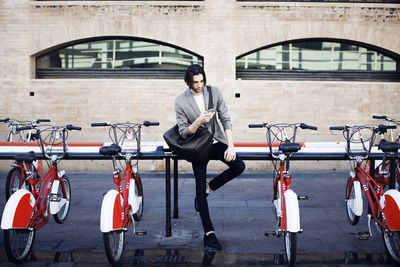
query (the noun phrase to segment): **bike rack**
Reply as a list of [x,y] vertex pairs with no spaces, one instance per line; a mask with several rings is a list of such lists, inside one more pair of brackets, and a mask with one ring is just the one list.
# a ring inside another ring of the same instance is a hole
[[[168,147],[164,142],[142,142],[141,154],[139,156],[139,160],[165,160],[165,184],[166,200],[165,198],[166,211],[165,236],[169,238],[172,234],[172,227],[171,218],[179,218],[178,197],[179,164],[178,163],[181,158],[171,152]],[[346,151],[346,142],[309,142],[307,143],[302,143],[302,147],[300,151],[292,155],[291,160],[349,160]],[[104,156],[99,153],[99,149],[105,143],[68,143],[68,153],[64,160],[110,160],[111,157]],[[255,161],[262,160],[272,160],[267,144],[263,143],[235,143],[235,148],[238,156],[243,160]],[[32,151],[34,151],[38,159],[44,158],[37,143],[33,142],[20,143],[14,142],[0,142],[0,160],[12,160],[16,154]],[[383,153],[374,146],[368,159],[371,160],[371,165],[377,160],[382,159]],[[173,212],[171,212],[171,160],[173,160],[173,191]],[[390,182],[394,183],[394,177],[390,177]],[[374,168],[370,168],[371,175],[373,175]]]

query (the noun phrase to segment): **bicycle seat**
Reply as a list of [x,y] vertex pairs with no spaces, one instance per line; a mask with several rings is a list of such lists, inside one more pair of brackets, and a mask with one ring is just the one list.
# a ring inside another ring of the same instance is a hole
[[385,153],[392,152],[398,152],[398,151],[400,148],[400,144],[395,142],[387,142],[386,140],[382,140],[378,147],[381,150]]
[[113,144],[109,146],[102,146],[99,151],[100,154],[105,155],[110,155],[108,156],[116,155],[121,152],[121,147],[115,144]]
[[24,162],[31,163],[36,160],[36,156],[34,152],[32,151],[31,151],[28,153],[19,154],[15,155],[14,159],[18,162]]
[[298,151],[301,149],[301,145],[298,143],[284,143],[279,145],[279,150],[285,153],[297,152]]

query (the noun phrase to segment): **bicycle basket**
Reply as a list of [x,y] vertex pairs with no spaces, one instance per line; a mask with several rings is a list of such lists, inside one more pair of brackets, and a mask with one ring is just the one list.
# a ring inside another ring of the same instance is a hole
[[[41,129],[40,132],[43,144],[43,153],[50,156],[53,155],[59,155],[64,153],[63,141],[67,138],[68,131],[63,131],[60,129],[56,127],[48,127],[50,128]],[[67,150],[67,147],[64,148]]]
[[277,155],[279,152],[279,145],[283,143],[291,143],[295,141],[295,128],[293,125],[289,124],[279,124],[277,125],[271,125],[268,129],[268,135],[267,137],[270,149],[270,153],[273,155]]
[[348,144],[347,149],[349,156],[354,157],[359,157],[364,158],[368,157],[371,149],[374,142],[375,136],[374,127],[366,125],[364,126],[350,126],[348,134],[345,138]]

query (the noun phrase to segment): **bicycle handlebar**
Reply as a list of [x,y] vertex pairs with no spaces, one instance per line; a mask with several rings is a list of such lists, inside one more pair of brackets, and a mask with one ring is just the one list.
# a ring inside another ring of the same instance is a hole
[[397,125],[384,125],[382,124],[380,125],[376,128],[374,130],[376,133],[383,134],[387,133],[387,130],[390,129],[390,130],[398,128],[397,127]]
[[375,119],[386,120],[387,118],[387,116],[383,116],[373,115],[372,118]]
[[4,119],[0,119],[0,122],[6,123],[10,121],[10,118],[6,118]]
[[[291,124],[294,126],[299,127],[303,129],[317,130],[318,128],[315,126],[308,125],[304,123],[299,123],[301,124]],[[262,128],[267,127],[268,123],[263,123],[261,124],[249,124],[248,127],[251,128]],[[270,125],[273,126],[275,125]]]
[[373,115],[372,117],[373,119],[377,119],[386,121],[391,122],[398,124],[400,124],[400,120],[397,120],[393,118],[391,118],[385,115]]
[[[269,124],[265,122],[260,124],[249,124],[248,127],[251,128],[267,128],[267,140],[270,152],[270,154],[273,158],[282,160],[282,154],[287,159],[289,159],[293,153],[298,152],[298,148],[295,152],[294,148],[292,151],[287,150],[284,153],[280,146],[277,151],[273,149],[273,142],[276,140],[280,142],[280,144],[289,144],[300,145],[296,141],[296,135],[298,126],[303,129],[317,130],[318,128],[315,126],[308,125],[304,123],[293,123]],[[287,135],[286,130],[287,128],[292,129],[291,135]]]
[[18,127],[17,126],[16,131],[22,131],[29,130],[35,128],[32,126],[26,126],[22,127]]
[[97,127],[106,126],[110,124],[108,123],[91,123],[91,127]]
[[343,126],[332,126],[331,125],[330,130],[335,130],[342,131],[346,128]]
[[82,128],[78,126],[68,125],[66,125],[66,129],[69,130],[81,130]]
[[91,127],[97,127],[112,126],[125,125],[140,126],[142,125],[147,127],[152,126],[158,126],[159,124],[159,122],[142,121],[144,122],[140,123],[128,123],[130,122],[124,123],[119,123],[113,124],[109,122],[95,123],[91,123]]
[[319,129],[315,126],[308,125],[304,123],[301,123],[300,126],[300,128],[305,129],[316,130]]
[[159,124],[159,122],[155,122],[145,121],[144,120],[143,125],[147,127],[152,126],[158,126]]
[[251,128],[262,128],[266,126],[266,123],[261,123],[263,124],[249,124],[248,127]]
[[49,119],[39,119],[35,121],[38,123],[45,122],[51,122],[51,120]]

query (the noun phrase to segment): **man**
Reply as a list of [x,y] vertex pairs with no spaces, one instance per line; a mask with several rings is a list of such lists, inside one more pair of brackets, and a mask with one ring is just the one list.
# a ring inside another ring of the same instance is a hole
[[[220,91],[217,87],[210,87],[206,86],[206,75],[203,69],[200,65],[194,64],[187,69],[185,76],[185,81],[189,88],[188,88],[175,99],[175,109],[180,135],[185,139],[195,134],[199,127],[205,127],[212,133],[212,124],[214,124],[214,142],[210,151],[207,162],[192,162],[192,166],[196,183],[195,209],[199,211],[204,231],[204,244],[205,248],[211,248],[221,252],[222,247],[215,235],[208,208],[207,196],[211,191],[215,191],[229,181],[241,174],[245,168],[244,162],[236,156],[233,139],[231,118],[228,109]],[[225,163],[229,168],[214,178],[208,183],[206,183],[207,164],[209,160],[219,160]],[[209,110],[209,90],[211,90],[213,105],[213,109]],[[224,131],[223,132],[217,120],[221,123]]]

